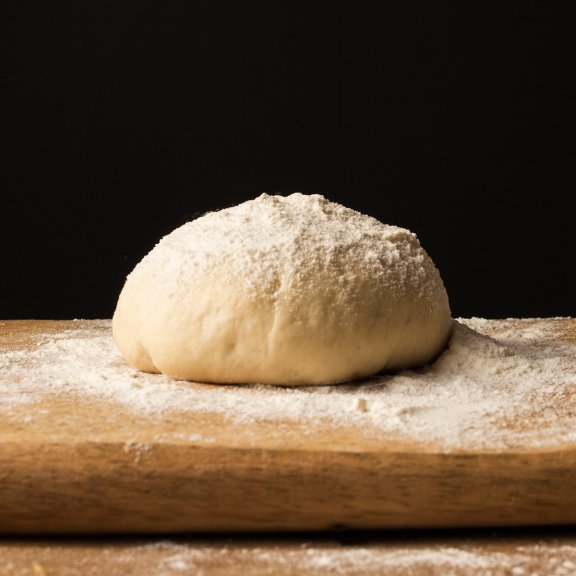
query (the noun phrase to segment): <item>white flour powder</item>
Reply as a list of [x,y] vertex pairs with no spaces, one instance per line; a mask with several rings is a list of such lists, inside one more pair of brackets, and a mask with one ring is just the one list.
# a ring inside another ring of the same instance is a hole
[[[164,279],[174,277],[188,285],[204,270],[224,261],[232,270],[232,274],[242,280],[245,288],[261,295],[272,293],[279,289],[279,264],[304,276],[315,273],[319,265],[340,260],[342,253],[350,253],[352,260],[362,264],[356,267],[343,267],[333,282],[345,285],[355,283],[359,268],[377,284],[392,292],[402,290],[407,279],[421,291],[424,298],[431,300],[436,296],[432,283],[426,280],[426,263],[415,234],[400,227],[384,224],[375,219],[320,196],[296,193],[286,197],[263,194],[255,200],[215,212],[210,212],[182,226],[160,240],[155,248],[144,259],[155,259],[155,267],[161,269]],[[142,271],[137,267],[132,274],[138,274]]]
[[532,537],[523,539],[496,538],[475,540],[471,538],[445,542],[439,539],[388,541],[385,537],[362,545],[341,545],[324,539],[302,543],[270,539],[266,540],[227,539],[223,540],[183,539],[157,541],[99,542],[90,546],[75,541],[62,545],[34,542],[30,545],[8,545],[0,560],[0,574],[8,576],[60,574],[70,576],[94,574],[112,576],[131,574],[153,574],[157,576],[168,576],[217,574],[221,576],[251,575],[362,576],[366,574],[445,576],[573,576],[576,571],[576,546],[573,539]]
[[160,419],[171,413],[219,413],[234,425],[248,427],[260,421],[299,422],[313,432],[320,427],[354,428],[365,434],[384,440],[392,435],[414,442],[436,441],[447,449],[541,447],[576,441],[576,343],[559,340],[556,331],[560,320],[504,320],[458,319],[449,347],[437,361],[424,369],[377,377],[359,383],[305,388],[286,388],[259,386],[219,386],[177,381],[161,375],[144,374],[126,366],[114,344],[109,320],[78,322],[77,326],[54,335],[41,335],[32,351],[0,351],[0,417],[20,405],[55,396],[73,395],[86,403],[92,399],[121,405],[135,414]]

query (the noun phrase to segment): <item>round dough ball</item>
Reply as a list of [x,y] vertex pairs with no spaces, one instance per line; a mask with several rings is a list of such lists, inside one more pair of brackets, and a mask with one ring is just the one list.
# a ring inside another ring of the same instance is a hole
[[118,347],[129,364],[143,371],[161,372],[179,379],[219,383],[262,383],[283,385],[330,384],[365,377],[380,371],[414,367],[425,364],[438,355],[446,345],[452,326],[448,297],[439,273],[413,232],[377,220],[316,195],[294,194],[285,197],[264,195],[234,207],[207,214],[176,229],[161,240],[128,277],[119,298],[113,320],[113,334]]

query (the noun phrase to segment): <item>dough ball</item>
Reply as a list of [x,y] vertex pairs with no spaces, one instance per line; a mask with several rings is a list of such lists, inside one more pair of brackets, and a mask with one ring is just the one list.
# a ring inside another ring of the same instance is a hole
[[234,207],[207,214],[184,225],[162,238],[129,275],[120,294],[113,320],[113,334],[118,347],[130,366],[149,372],[161,372],[179,379],[219,383],[262,383],[284,385],[322,385],[365,377],[381,371],[423,366],[444,349],[453,324],[447,294],[438,271],[412,231],[389,225],[316,195],[294,194],[287,196],[264,195]]

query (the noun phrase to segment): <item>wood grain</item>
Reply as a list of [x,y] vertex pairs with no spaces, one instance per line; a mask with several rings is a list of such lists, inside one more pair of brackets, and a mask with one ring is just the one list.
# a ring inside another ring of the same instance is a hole
[[[215,414],[196,414],[192,424],[190,415],[150,421],[98,402],[80,403],[65,398],[39,407],[32,425],[25,424],[23,410],[0,424],[0,534],[91,534],[319,530],[342,529],[461,527],[567,524],[576,523],[576,447],[560,439],[553,449],[462,452],[445,451],[429,446],[351,437],[346,430],[327,431],[324,437],[285,434],[285,441],[272,432],[275,423],[261,424],[256,441],[252,432],[235,428]],[[0,322],[0,348],[26,350],[35,347],[35,335],[79,328],[91,330],[91,322]],[[566,318],[557,325],[561,338],[573,338],[575,321]],[[203,444],[185,439],[193,433],[212,438],[211,444]]]

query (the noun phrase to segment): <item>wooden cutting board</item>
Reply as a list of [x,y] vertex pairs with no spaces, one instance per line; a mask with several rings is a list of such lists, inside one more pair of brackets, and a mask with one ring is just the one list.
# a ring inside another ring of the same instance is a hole
[[[428,413],[400,405],[403,381],[411,392],[429,372],[393,375],[349,386],[318,390],[206,385],[172,381],[164,376],[139,374],[126,366],[113,350],[109,321],[0,321],[0,534],[98,533],[140,533],[317,530],[351,528],[413,528],[576,523],[576,439],[570,433],[576,421],[576,399],[570,378],[576,373],[576,319],[478,321],[473,326],[503,359],[528,347],[537,371],[513,378],[493,370],[492,377],[508,386],[497,393],[526,400],[509,411],[487,407],[480,418],[472,405],[462,412],[462,397],[430,392],[447,401],[434,408],[434,421]],[[468,380],[461,382],[451,368],[451,386],[475,386],[468,367]],[[541,398],[532,378],[546,382],[546,394]],[[421,385],[442,388],[441,378]],[[484,425],[500,431],[482,436]],[[429,436],[420,424],[430,422]],[[508,372],[519,367],[502,364]],[[526,394],[514,397],[525,386]],[[333,417],[340,408],[345,415]]]

